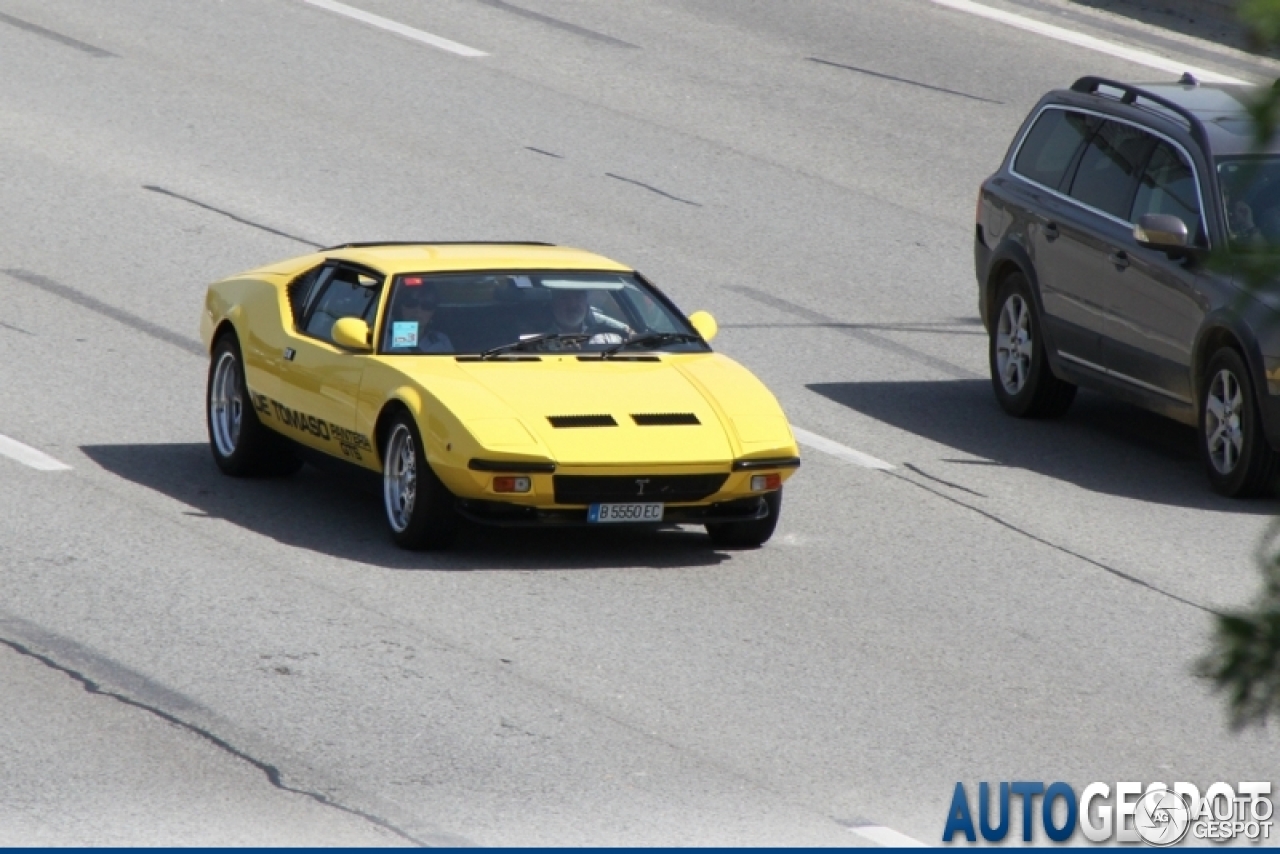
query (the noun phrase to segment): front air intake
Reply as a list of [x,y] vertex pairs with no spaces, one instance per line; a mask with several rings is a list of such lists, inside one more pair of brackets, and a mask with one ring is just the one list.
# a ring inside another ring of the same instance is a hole
[[611,415],[602,414],[600,415],[560,415],[548,416],[548,420],[554,428],[559,428],[616,427],[617,423]]

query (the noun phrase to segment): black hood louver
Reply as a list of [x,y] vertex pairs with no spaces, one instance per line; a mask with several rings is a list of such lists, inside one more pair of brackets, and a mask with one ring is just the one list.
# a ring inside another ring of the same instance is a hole
[[611,415],[605,414],[597,415],[560,415],[548,416],[548,421],[556,428],[614,427],[618,424]]
[[691,413],[635,413],[631,416],[636,425],[643,426],[691,425],[697,425],[701,423],[695,414]]

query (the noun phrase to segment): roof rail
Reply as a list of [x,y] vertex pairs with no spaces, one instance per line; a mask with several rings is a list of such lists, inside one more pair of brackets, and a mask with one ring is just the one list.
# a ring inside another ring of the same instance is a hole
[[1094,95],[1101,86],[1118,89],[1122,94],[1121,103],[1131,104],[1139,98],[1152,102],[1173,112],[1188,121],[1190,133],[1204,151],[1208,149],[1207,133],[1201,120],[1187,108],[1169,99],[1135,86],[1096,76],[1086,76],[1078,79],[1071,87],[1071,91]]
[[326,247],[319,251],[325,252],[345,249],[368,248],[387,246],[418,246],[485,245],[556,246],[556,244],[538,241],[507,241],[473,240],[471,241],[390,241],[352,242]]

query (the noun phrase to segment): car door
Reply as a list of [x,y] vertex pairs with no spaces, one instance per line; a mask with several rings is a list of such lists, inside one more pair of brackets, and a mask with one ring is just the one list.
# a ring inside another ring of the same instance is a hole
[[[1197,286],[1197,267],[1192,261],[1170,258],[1165,252],[1139,247],[1130,233],[1126,251],[1130,264],[1120,277],[1121,285],[1110,294],[1110,326],[1103,362],[1119,379],[1187,404],[1192,404],[1191,370],[1194,341],[1208,308]],[[1171,214],[1183,220],[1193,241],[1203,247],[1207,246],[1196,172],[1187,154],[1169,141],[1160,140],[1150,155],[1139,182],[1129,219],[1135,221],[1144,214]]]
[[345,317],[360,318],[373,327],[383,283],[382,275],[374,271],[342,264],[332,264],[310,297],[296,329],[286,337],[287,345],[281,355],[280,397],[271,414],[282,422],[286,433],[305,444],[336,455],[350,456],[350,443],[344,440],[354,428],[357,401],[367,354],[354,353],[333,343],[331,332],[336,321]]
[[1061,336],[1055,341],[1060,357],[1079,366],[1105,372],[1105,338],[1113,326],[1109,315],[1113,292],[1123,285],[1122,279],[1129,262],[1127,253],[1132,237],[1128,217],[1140,170],[1155,139],[1139,128],[1109,119],[1101,122],[1080,155],[1066,193],[1071,201],[1060,206],[1057,218],[1046,223],[1045,232],[1054,233],[1055,261],[1045,300],[1047,312],[1055,313],[1073,334]]
[[1027,241],[1037,277],[1047,336],[1055,348],[1093,363],[1099,359],[1101,322],[1080,286],[1088,283],[1075,272],[1089,262],[1078,224],[1082,211],[1066,194],[1083,148],[1101,124],[1101,119],[1091,114],[1051,105],[1042,110],[1018,147],[1011,170],[1028,184],[1021,204],[1027,215]]

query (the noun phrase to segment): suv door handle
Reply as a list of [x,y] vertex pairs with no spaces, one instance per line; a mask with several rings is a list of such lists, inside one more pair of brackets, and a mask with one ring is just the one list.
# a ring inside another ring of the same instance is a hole
[[1122,270],[1128,267],[1130,263],[1129,258],[1126,252],[1122,250],[1116,250],[1109,255],[1109,259],[1118,270]]
[[1060,235],[1058,225],[1052,221],[1047,221],[1043,227],[1044,235],[1047,241],[1051,242],[1057,239]]

